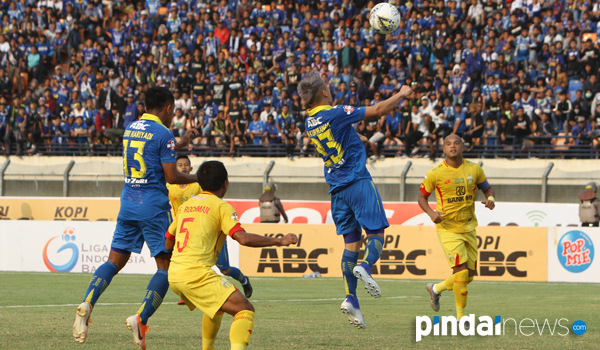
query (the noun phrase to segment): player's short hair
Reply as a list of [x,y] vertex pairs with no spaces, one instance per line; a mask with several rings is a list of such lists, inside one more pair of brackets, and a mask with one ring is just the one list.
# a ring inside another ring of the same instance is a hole
[[147,111],[151,111],[162,110],[165,106],[170,105],[174,105],[175,100],[173,95],[169,89],[163,87],[159,87],[155,86],[147,90],[145,98],[145,105]]
[[177,156],[176,161],[180,160],[181,159],[187,159],[190,164],[191,164],[191,162],[188,156],[184,154],[181,154]]
[[321,77],[319,71],[313,70],[307,74],[301,81],[298,86],[298,93],[303,100],[308,104],[311,105],[315,102],[318,97],[319,93],[326,87],[325,83]]
[[202,164],[199,168],[197,172],[197,178],[198,182],[203,190],[214,192],[219,190],[228,179],[228,174],[224,164],[218,161],[207,161]]

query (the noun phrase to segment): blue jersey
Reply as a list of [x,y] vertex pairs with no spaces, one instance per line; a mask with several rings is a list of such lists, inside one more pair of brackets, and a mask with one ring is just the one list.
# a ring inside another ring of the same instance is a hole
[[123,220],[145,221],[152,218],[158,214],[169,211],[170,207],[165,177],[162,165],[176,162],[175,141],[173,134],[168,128],[164,126],[158,117],[145,113],[141,119],[128,125],[123,136],[124,187],[121,197],[121,207],[118,219]]
[[365,107],[356,108],[351,106],[321,106],[308,110],[309,115],[305,123],[306,131],[322,157],[325,164],[325,178],[330,188],[329,193],[335,193],[361,179],[371,179],[371,175],[366,168],[366,154],[364,145],[352,125],[364,119],[365,113]]

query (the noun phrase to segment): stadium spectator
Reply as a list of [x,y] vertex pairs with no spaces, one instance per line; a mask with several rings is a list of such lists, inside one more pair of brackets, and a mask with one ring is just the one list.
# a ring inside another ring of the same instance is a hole
[[589,182],[585,187],[585,192],[579,196],[580,201],[579,208],[579,217],[583,227],[598,227],[600,220],[600,209],[598,206],[598,198],[596,197],[597,187],[596,182]]
[[264,192],[259,199],[260,217],[261,223],[280,223],[280,216],[283,216],[284,223],[288,224],[288,218],[279,198],[274,195],[277,188],[276,184],[272,182],[267,182],[264,188]]
[[[380,100],[395,92],[403,84],[410,84],[416,92],[407,107],[409,114],[413,103],[427,110],[439,127],[438,114],[432,114],[436,104],[441,106],[451,131],[463,135],[470,126],[460,119],[469,104],[480,103],[482,119],[494,118],[502,144],[508,145],[514,141],[500,125],[503,113],[510,122],[522,107],[534,129],[523,140],[539,132],[535,108],[547,114],[554,131],[571,133],[568,120],[577,116],[596,117],[600,99],[598,33],[595,27],[600,16],[595,4],[582,1],[571,7],[563,0],[551,4],[538,2],[526,7],[475,1],[398,4],[402,19],[398,31],[385,35],[377,34],[369,25],[363,2],[291,2],[287,0],[272,0],[265,8],[260,2],[244,0],[221,3],[162,2],[155,0],[135,3],[125,0],[118,3],[102,1],[78,3],[40,2],[34,8],[8,2],[0,10],[10,20],[0,23],[0,93],[10,107],[14,95],[24,97],[28,116],[38,115],[42,104],[50,115],[62,117],[64,105],[69,104],[75,117],[81,114],[94,139],[95,116],[103,105],[115,130],[120,130],[140,116],[145,109],[139,101],[150,86],[164,86],[180,92],[177,104],[186,120],[185,129],[210,125],[222,105],[225,120],[231,119],[228,110],[235,95],[251,117],[256,110],[264,123],[271,110],[276,122],[285,103],[299,128],[300,140],[306,139],[302,125],[306,115],[305,107],[295,95],[298,83],[308,71],[315,69],[327,78],[337,103],[356,106],[370,104],[378,92]],[[21,153],[48,152],[44,147],[37,147],[50,133],[51,118],[46,118],[40,126],[48,131],[25,147]],[[315,150],[301,141],[292,146],[312,156]],[[193,141],[192,153],[203,154],[205,142]],[[393,151],[381,150],[384,156],[404,147],[394,140]],[[237,135],[242,150],[253,143]],[[244,133],[250,117],[240,123]],[[113,136],[114,147],[120,147],[117,137]],[[36,111],[31,111],[31,102],[37,102]],[[289,139],[280,125],[284,142]],[[31,118],[27,128],[37,125]],[[404,122],[398,137],[407,129]],[[235,120],[226,130],[231,133]]]

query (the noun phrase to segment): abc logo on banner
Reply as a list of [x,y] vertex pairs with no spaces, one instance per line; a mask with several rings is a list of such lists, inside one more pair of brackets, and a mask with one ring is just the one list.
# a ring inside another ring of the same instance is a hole
[[577,230],[572,230],[563,235],[559,241],[557,247],[557,253],[558,259],[562,266],[568,271],[574,273],[580,273],[588,269],[593,262],[595,253],[592,241],[588,235],[581,231]]

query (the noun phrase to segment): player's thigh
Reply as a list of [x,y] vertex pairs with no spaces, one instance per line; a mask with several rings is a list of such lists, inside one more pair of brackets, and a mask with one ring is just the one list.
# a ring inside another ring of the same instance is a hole
[[139,221],[117,219],[117,223],[112,242],[110,247],[130,252],[136,253],[140,254],[143,247],[144,241],[142,229]]
[[342,235],[357,232],[362,232],[361,227],[358,221],[355,217],[354,213],[349,205],[346,201],[344,192],[348,190],[347,188],[331,195],[332,218],[336,226],[337,235]]
[[349,205],[356,219],[368,234],[383,233],[385,228],[389,227],[389,223],[387,219],[380,195],[373,181],[369,179],[362,179],[351,185],[345,192],[346,201]]
[[165,249],[165,234],[167,231],[171,222],[171,216],[169,211],[160,213],[148,220],[139,223],[142,229],[143,237],[150,251],[152,258],[160,254],[165,254],[170,252]]
[[229,258],[227,246],[227,240],[224,241],[223,247],[219,255],[216,265],[219,269],[219,270],[224,271],[230,268]]
[[235,292],[236,288],[225,278],[219,275],[211,269],[201,273],[199,277],[190,281],[182,282],[170,282],[172,290],[182,297],[190,309],[193,310],[192,306],[199,308],[204,313],[213,318],[227,300],[231,294]]
[[438,237],[444,251],[446,261],[449,263],[450,267],[454,267],[469,262],[469,255],[466,244],[464,234],[455,233],[447,231],[443,229],[437,229]]
[[474,230],[464,234],[465,246],[467,251],[468,259],[468,263],[467,268],[471,270],[477,270],[478,252],[478,244],[476,236],[476,231]]

